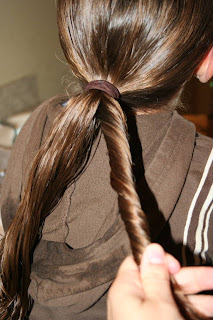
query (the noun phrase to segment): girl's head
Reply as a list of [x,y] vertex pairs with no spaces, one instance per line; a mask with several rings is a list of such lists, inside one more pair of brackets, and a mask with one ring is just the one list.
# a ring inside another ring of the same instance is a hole
[[168,102],[173,105],[177,103],[173,98],[196,71],[196,69],[213,44],[213,0],[154,0],[131,0],[127,1],[119,0],[72,0],[58,0],[58,22],[62,47],[66,57],[75,75],[85,83],[95,80],[107,80],[115,85],[121,93],[121,100],[137,108],[142,108],[145,112],[147,108],[156,109],[168,107]]
[[[144,247],[149,243],[148,226],[136,191],[132,174],[131,152],[129,148],[126,121],[122,106],[127,105],[133,109],[146,112],[176,106],[178,97],[184,84],[195,72],[213,44],[213,0],[58,0],[58,20],[61,44],[68,62],[75,75],[81,80],[83,89],[90,82],[96,80],[106,80],[119,89],[121,95],[118,101],[102,90],[85,90],[70,98],[66,106],[62,108],[33,162],[17,213],[5,235],[0,246],[1,266],[0,314],[2,319],[24,319],[30,308],[30,300],[28,293],[33,252],[44,220],[52,211],[63,196],[65,191],[81,174],[87,162],[93,142],[99,130],[103,134],[107,145],[111,170],[111,185],[117,193],[120,213],[125,223],[135,259],[139,264]],[[184,316],[191,319],[188,311]]]

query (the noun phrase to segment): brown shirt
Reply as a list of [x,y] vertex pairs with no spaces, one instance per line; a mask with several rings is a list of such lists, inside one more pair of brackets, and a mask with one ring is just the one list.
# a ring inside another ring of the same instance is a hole
[[[29,292],[36,302],[29,319],[106,319],[105,294],[114,278],[121,262],[130,251],[128,238],[118,212],[117,195],[111,188],[109,176],[110,170],[106,144],[101,134],[94,146],[89,165],[78,181],[67,189],[60,203],[45,221],[41,241],[34,253]],[[137,116],[129,120],[130,124],[131,142],[135,173],[142,204],[149,221],[152,240],[159,242],[182,262],[189,264],[201,263],[213,264],[212,230],[213,226],[212,203],[212,157],[211,151],[213,144],[210,138],[197,135],[194,126],[176,113],[166,112],[158,114]],[[2,218],[6,230],[16,211],[21,196],[21,192],[34,157],[46,135],[57,113],[64,107],[60,104],[65,100],[53,98],[36,109],[25,125],[16,141],[8,168],[3,191],[2,208]]]

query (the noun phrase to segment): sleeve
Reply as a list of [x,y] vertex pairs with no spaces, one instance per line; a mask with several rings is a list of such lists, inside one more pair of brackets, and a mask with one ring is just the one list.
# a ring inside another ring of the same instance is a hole
[[47,103],[43,103],[36,109],[34,111],[28,120],[27,120],[17,138],[12,149],[10,157],[6,171],[6,175],[4,179],[2,191],[1,202],[1,215],[3,226],[5,232],[7,230],[11,222],[14,217],[17,210],[20,202],[23,183],[23,179],[26,174],[27,165],[31,163],[40,146],[43,132],[47,117]]

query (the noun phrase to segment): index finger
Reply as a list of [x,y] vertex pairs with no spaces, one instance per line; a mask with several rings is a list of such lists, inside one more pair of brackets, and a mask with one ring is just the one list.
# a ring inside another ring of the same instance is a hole
[[183,267],[179,272],[174,275],[174,277],[180,287],[185,294],[194,294],[203,291],[213,290],[213,267],[203,267],[199,266],[201,267]]

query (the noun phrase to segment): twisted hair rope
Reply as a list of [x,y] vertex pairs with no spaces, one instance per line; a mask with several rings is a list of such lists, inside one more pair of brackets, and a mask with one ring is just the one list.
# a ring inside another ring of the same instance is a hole
[[101,129],[104,135],[109,153],[109,158],[111,169],[111,184],[113,188],[118,194],[118,201],[120,213],[129,236],[133,254],[138,265],[141,260],[141,256],[145,247],[150,243],[148,225],[145,215],[141,208],[139,197],[135,189],[132,172],[132,163],[130,150],[127,135],[126,119],[120,105],[116,100],[110,98],[105,102],[104,107],[100,106],[99,112],[101,124]]
[[[141,208],[140,201],[135,188],[132,172],[132,163],[127,134],[126,120],[122,110],[118,102],[111,98],[105,102],[104,106],[100,106],[99,112],[101,124],[101,129],[105,138],[108,150],[111,169],[111,184],[113,188],[118,194],[118,201],[120,213],[125,225],[129,237],[133,255],[137,264],[140,265],[142,255],[145,248],[150,242],[148,223],[145,214]],[[171,284],[174,298],[184,319],[189,320],[207,320],[208,318],[195,310],[187,298],[182,292],[175,281],[173,277],[171,279]]]

